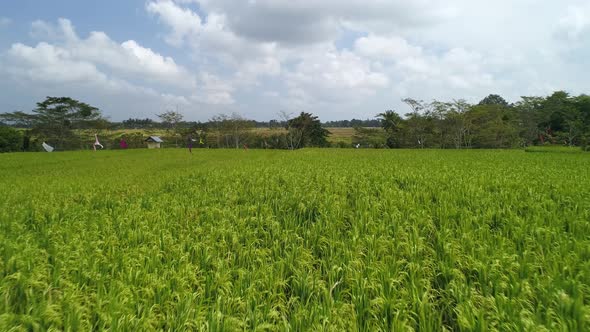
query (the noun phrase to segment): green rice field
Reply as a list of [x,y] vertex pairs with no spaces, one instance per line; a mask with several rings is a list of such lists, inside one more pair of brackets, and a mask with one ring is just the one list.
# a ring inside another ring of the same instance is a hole
[[298,151],[232,150],[194,150],[192,155],[182,149],[119,151],[0,154],[0,331],[473,331],[590,331],[590,153],[529,153],[522,151],[488,151],[308,149]]

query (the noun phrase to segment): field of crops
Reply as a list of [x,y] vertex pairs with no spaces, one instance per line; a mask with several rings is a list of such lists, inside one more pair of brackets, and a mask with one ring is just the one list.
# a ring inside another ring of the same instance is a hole
[[310,150],[294,151],[197,150],[190,156],[186,150],[149,150],[12,154],[0,155],[0,331],[88,330],[137,331],[162,330],[348,331],[529,330],[590,331],[590,153],[530,153],[515,151]]

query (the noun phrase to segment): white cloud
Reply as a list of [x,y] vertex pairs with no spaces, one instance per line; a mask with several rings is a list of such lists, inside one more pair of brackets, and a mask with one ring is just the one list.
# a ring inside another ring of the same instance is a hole
[[194,87],[195,83],[188,71],[177,65],[173,59],[169,57],[165,57],[152,51],[151,49],[142,47],[133,40],[129,40],[121,44],[122,48],[126,51],[126,55],[131,59],[135,60],[137,64],[136,69],[140,72],[147,72],[156,77],[160,77],[166,80],[169,79],[173,82],[180,84],[186,87]]
[[[175,47],[187,46],[192,49],[197,60],[203,65],[207,65],[211,62],[220,62],[227,66],[240,70],[242,75],[247,73],[256,78],[257,74],[276,75],[280,70],[280,64],[274,59],[277,55],[277,43],[262,43],[252,42],[240,37],[228,28],[226,15],[214,12],[209,14],[203,19],[189,8],[184,8],[170,0],[159,0],[146,3],[146,10],[153,15],[157,16],[160,22],[164,24],[170,29],[170,33],[165,37],[166,41]],[[260,71],[256,73],[246,67],[254,68],[259,67]],[[189,1],[180,2],[178,3],[188,3]],[[245,68],[239,68],[242,64]]]
[[[388,86],[389,80],[386,76],[371,69],[370,62],[351,52],[341,52],[335,49],[332,43],[316,43],[305,46],[282,45],[275,41],[254,40],[232,30],[227,13],[215,11],[212,2],[198,2],[212,11],[202,18],[190,9],[180,5],[195,1],[181,1],[160,0],[150,2],[146,6],[148,12],[159,17],[159,21],[169,26],[171,33],[165,39],[176,46],[184,45],[191,49],[200,64],[219,64],[223,68],[231,68],[231,75],[224,75],[224,82],[227,87],[220,96],[237,87],[251,89],[255,86],[260,86],[259,77],[279,77],[289,88],[284,92],[290,103],[304,105],[316,104],[327,100],[334,101],[346,95],[356,100],[372,94],[378,89]],[[306,9],[294,4],[286,4],[289,9]],[[182,36],[183,43],[177,43],[178,36]],[[221,97],[214,100],[227,101],[231,100]],[[347,93],[342,93],[341,89],[348,89]],[[174,17],[182,17],[187,18],[178,20]],[[188,20],[192,28],[188,29]]]
[[355,51],[361,55],[386,61],[389,60],[418,56],[422,56],[422,48],[417,46],[411,45],[404,39],[398,36],[385,37],[372,34],[366,37],[361,37],[355,41]]
[[234,89],[232,85],[216,76],[208,73],[203,73],[200,80],[203,87],[200,92],[191,96],[192,100],[199,103],[203,103],[213,105],[230,105],[235,102],[232,96]]
[[5,68],[10,73],[35,81],[55,83],[74,82],[107,82],[107,77],[97,69],[95,65],[90,62],[73,59],[70,52],[64,49],[45,43],[40,43],[35,47],[31,47],[18,43],[12,46],[8,53],[12,61],[12,65]]
[[129,79],[141,79],[163,84],[186,88],[193,88],[197,85],[195,79],[184,67],[177,65],[172,58],[163,56],[143,47],[133,40],[126,41],[120,44],[114,41],[103,32],[91,32],[87,39],[79,38],[71,22],[66,19],[59,19],[57,27],[44,21],[34,21],[33,26],[33,35],[37,38],[42,38],[53,40],[69,53],[70,58],[88,62],[106,67]]
[[[39,21],[33,22],[31,35],[41,43],[33,46],[17,42],[0,60],[0,70],[33,83],[49,81],[82,86],[91,81],[109,91],[119,89],[159,99],[163,103],[174,103],[209,114],[211,110],[230,109],[267,117],[281,109],[296,111],[302,109],[335,118],[347,118],[363,109],[370,116],[386,107],[396,107],[402,97],[449,99],[465,98],[475,102],[489,93],[498,93],[513,101],[521,95],[550,93],[552,89],[566,89],[578,94],[590,86],[590,79],[583,75],[590,53],[590,6],[586,0],[565,0],[561,2],[538,0],[498,0],[493,2],[465,0],[297,0],[147,0],[143,8],[162,30],[154,35],[153,39],[163,39],[167,45],[147,47],[132,34],[119,42],[99,31],[80,37],[69,20],[61,19],[55,24]],[[172,54],[184,53],[187,57],[173,57],[162,54],[169,46]],[[148,45],[161,45],[152,41]]]
[[[531,92],[538,93],[553,85],[540,73],[549,71],[549,64],[563,68],[557,48],[545,47],[541,53],[536,48],[541,43],[551,46],[551,27],[544,23],[560,6],[550,5],[545,12],[536,0],[501,0],[497,3],[479,3],[462,0],[443,2],[432,0],[405,1],[397,0],[333,0],[317,1],[257,0],[236,2],[228,0],[151,0],[147,5],[147,10],[170,28],[167,41],[182,39],[182,44],[191,50],[200,65],[215,69],[219,77],[236,89],[247,89],[255,95],[251,98],[267,98],[263,92],[256,96],[256,89],[264,91],[266,87],[259,78],[272,77],[283,85],[283,89],[273,88],[283,100],[282,104],[294,107],[343,109],[342,105],[374,104],[373,98],[380,98],[383,104],[407,96],[425,99],[436,98],[467,98],[475,101],[489,93],[503,93],[512,98]],[[577,6],[562,22],[579,37],[586,30],[586,16],[582,16]],[[530,25],[524,24],[521,14],[529,11],[536,13]],[[339,38],[349,39],[348,49],[335,48]],[[352,30],[361,36],[351,40],[347,33]],[[551,73],[555,80],[565,73]],[[465,34],[466,26],[475,32]],[[502,24],[498,26],[498,17],[502,17]],[[523,34],[514,32],[522,28]],[[514,10],[505,12],[507,6]],[[195,3],[199,11],[193,10]]]
[[409,96],[414,95],[423,98],[458,98],[456,96],[472,98],[474,92],[479,95],[488,93],[494,89],[497,83],[492,73],[486,71],[486,61],[481,54],[460,48],[454,48],[439,56],[425,55],[403,58],[394,66],[394,71],[399,77],[396,87],[400,94]]
[[190,38],[200,32],[202,23],[200,17],[189,9],[181,8],[171,1],[156,1],[147,3],[146,8],[149,13],[157,15],[162,22],[172,28],[172,33],[165,39],[170,43],[176,46],[181,46],[187,38]]
[[[398,36],[380,36],[374,34],[357,39],[355,43],[355,51],[358,53],[381,62],[380,67],[394,79],[394,91],[401,96],[412,94],[422,96],[427,93],[431,95],[426,98],[452,98],[458,95],[462,96],[467,92],[471,93],[475,91],[486,94],[485,89],[490,89],[499,82],[495,81],[494,73],[489,71],[493,57],[487,57],[475,51],[470,51],[463,48],[454,48],[439,54],[419,46],[413,45],[403,38]],[[495,66],[499,65],[501,61],[496,61]]]
[[52,24],[41,20],[37,20],[32,22],[30,35],[34,38],[42,40],[55,40],[60,41],[77,40],[77,36],[74,28],[70,20],[60,18],[57,25]]
[[558,37],[565,37],[569,40],[577,41],[584,36],[590,35],[590,3],[583,5],[572,5],[568,6],[566,12],[559,20],[557,29]]
[[6,55],[7,65],[1,67],[4,71],[18,80],[23,80],[40,84],[46,84],[46,87],[61,86],[67,89],[76,86],[84,86],[89,88],[111,93],[131,93],[145,95],[152,97],[161,97],[167,100],[173,100],[177,103],[186,103],[186,98],[165,93],[159,93],[153,89],[135,85],[115,77],[111,77],[98,69],[92,62],[77,59],[66,49],[43,42],[34,47],[27,46],[19,43],[12,46]]
[[416,0],[412,1],[400,0],[319,0],[266,0],[244,1],[222,0],[203,0],[198,2],[206,11],[226,14],[228,18],[228,26],[235,33],[249,39],[267,42],[277,42],[287,44],[307,44],[315,42],[330,41],[337,37],[343,25],[360,29],[364,29],[380,27],[387,29],[401,29],[425,26],[436,24],[447,18],[452,17],[456,10],[452,3],[442,2],[435,0]]
[[[154,0],[146,5],[148,12],[159,17],[160,21],[169,26],[171,33],[165,39],[176,41],[182,36],[183,44],[192,50],[200,63],[215,64],[221,68],[231,68],[231,75],[220,75],[234,88],[251,88],[260,85],[259,77],[279,77],[285,87],[281,93],[286,106],[310,108],[317,106],[338,107],[344,104],[359,104],[392,87],[397,94],[415,93],[422,95],[433,92],[438,96],[448,96],[453,93],[475,90],[480,94],[495,82],[494,73],[486,70],[485,65],[493,61],[481,53],[456,46],[443,52],[430,50],[419,44],[411,43],[401,35],[370,32],[354,41],[351,50],[338,50],[335,46],[335,37],[345,26],[368,30],[379,23],[392,29],[398,26],[415,26],[424,28],[450,17],[455,11],[429,0],[417,1],[410,5],[397,1],[379,1],[367,2],[354,0],[338,1],[338,7],[334,1],[279,1],[261,0],[237,3],[221,0],[186,1]],[[208,13],[203,18],[188,7],[188,3],[196,3]],[[384,22],[386,17],[397,17],[396,22]],[[314,32],[299,31],[309,24]],[[410,19],[400,13],[414,13]],[[308,34],[316,36],[306,40],[302,36]],[[430,24],[426,18],[433,19]]]
[[[120,96],[126,95],[132,100],[142,98],[162,107],[172,105],[192,105],[197,101],[202,104],[231,104],[233,100],[231,87],[213,75],[197,75],[180,66],[170,57],[164,56],[131,40],[120,43],[114,42],[105,32],[91,32],[87,38],[80,38],[69,20],[61,18],[56,25],[41,21],[33,22],[31,35],[35,38],[49,40],[40,42],[35,46],[28,46],[22,43],[15,43],[0,58],[0,71],[16,81],[32,85],[46,91],[62,90],[62,94],[68,94],[72,91],[91,92],[97,95],[107,94],[111,98],[120,100]],[[173,92],[161,91],[161,86],[166,86]]]
[[[229,29],[226,14],[212,12],[202,18],[195,12],[188,8],[182,7],[181,3],[188,3],[192,1],[181,1],[159,0],[146,3],[146,10],[158,18],[160,22],[167,26],[170,32],[165,38],[168,43],[176,47],[187,47],[191,52],[197,68],[201,68],[200,80],[203,84],[200,91],[193,96],[193,100],[218,105],[227,105],[235,103],[231,92],[238,88],[249,88],[260,85],[260,79],[264,77],[278,77],[283,71],[282,64],[285,56],[276,43],[268,42],[254,42],[239,36]],[[216,71],[213,81],[213,71]]]
[[328,102],[336,105],[351,102],[357,102],[362,99],[374,95],[377,90],[385,88],[389,85],[389,78],[383,73],[375,71],[371,68],[370,62],[349,51],[339,51],[335,49],[326,49],[304,55],[300,62],[296,65],[294,69],[285,74],[285,78],[289,90],[287,104],[296,107],[313,107]]

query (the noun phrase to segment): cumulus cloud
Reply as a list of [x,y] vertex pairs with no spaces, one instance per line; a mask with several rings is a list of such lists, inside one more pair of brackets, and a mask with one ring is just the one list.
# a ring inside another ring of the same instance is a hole
[[74,28],[70,20],[61,18],[59,18],[57,24],[53,24],[45,21],[39,20],[34,21],[31,25],[31,31],[30,33],[32,37],[37,39],[46,40],[69,41],[78,39]]
[[67,50],[43,42],[34,47],[30,47],[19,43],[14,44],[8,52],[9,60],[12,60],[12,66],[5,68],[9,73],[35,81],[53,83],[76,82],[107,82],[107,76],[98,70],[94,64],[90,62],[74,59]]
[[374,94],[376,90],[387,87],[389,83],[388,77],[382,73],[372,70],[369,62],[350,51],[339,51],[332,49],[322,53],[308,54],[297,64],[293,70],[286,74],[286,79],[291,97],[299,97],[303,99],[304,103],[323,102],[329,101],[335,103],[347,102],[360,99]]
[[146,3],[146,11],[157,17],[162,24],[166,25],[170,32],[166,35],[165,40],[175,47],[187,46],[193,51],[195,60],[203,66],[208,66],[212,63],[220,63],[238,72],[243,79],[254,81],[260,75],[277,75],[280,71],[280,63],[277,58],[278,52],[276,43],[254,43],[239,36],[228,28],[227,18],[225,14],[212,12],[202,19],[196,12],[180,5],[182,2],[174,2],[170,0],[159,0]]
[[383,36],[378,36],[373,34],[366,37],[361,37],[355,41],[355,50],[360,54],[364,56],[385,61],[418,56],[422,56],[422,47],[412,45],[406,40],[398,36],[391,36],[387,37]]
[[[277,94],[284,99],[283,106],[312,108],[329,105],[336,107],[345,104],[356,104],[373,97],[382,89],[402,94],[444,89],[453,92],[475,86],[485,88],[494,82],[493,73],[485,71],[483,54],[458,47],[439,52],[430,51],[420,45],[411,43],[401,35],[380,33],[369,29],[376,24],[386,24],[392,29],[411,26],[426,27],[451,17],[453,10],[429,0],[417,1],[409,5],[399,1],[379,1],[367,2],[354,0],[336,1],[280,1],[260,0],[235,3],[221,0],[184,1],[154,0],[146,4],[146,10],[167,26],[170,32],[165,38],[173,46],[190,48],[199,62],[230,69],[232,74],[224,75],[225,82],[234,88],[260,86],[259,77],[277,77],[285,88]],[[338,49],[335,45],[336,36],[352,26],[370,31],[352,42],[351,49]],[[207,14],[199,14],[189,6],[195,3]],[[421,91],[415,88],[423,81],[427,87]]]
[[[154,105],[169,108],[169,104],[189,106],[196,102],[204,104],[229,104],[233,102],[231,94],[233,89],[222,82],[214,75],[198,75],[177,64],[173,58],[162,55],[131,40],[120,43],[114,41],[105,32],[92,31],[87,38],[80,38],[70,20],[60,18],[56,24],[40,21],[32,22],[31,37],[44,40],[32,47],[21,43],[14,43],[0,58],[0,71],[18,82],[29,82],[48,91],[56,91],[55,87],[61,87],[64,95],[74,91],[91,91],[95,94],[108,94],[112,99],[114,94],[128,96],[130,100],[141,98],[145,100],[152,100]],[[162,91],[162,87],[166,87],[170,91]]]
[[501,60],[494,56],[459,47],[452,48],[444,51],[429,49],[412,43],[403,37],[394,35],[382,36],[372,34],[357,39],[354,46],[355,52],[373,60],[380,69],[385,72],[393,81],[394,93],[401,97],[412,96],[417,96],[421,98],[445,98],[470,97],[477,95],[484,94],[495,86],[504,83],[497,79],[497,72],[493,68],[505,67]]
[[[231,108],[255,116],[262,114],[266,117],[280,109],[295,111],[304,109],[332,119],[359,116],[358,109],[366,109],[366,116],[400,105],[400,98],[439,99],[465,98],[475,102],[489,93],[498,93],[513,101],[521,95],[550,93],[552,89],[567,89],[574,93],[581,93],[590,83],[582,73],[590,55],[590,7],[585,0],[565,0],[561,2],[542,2],[538,0],[499,0],[492,2],[464,0],[321,0],[246,0],[146,0],[143,6],[149,21],[162,30],[152,38],[164,40],[165,44],[154,42],[151,49],[132,35],[125,41],[115,41],[104,32],[96,31],[80,37],[69,20],[61,19],[56,24],[43,21],[33,21],[30,34],[39,44],[15,43],[0,59],[0,70],[15,77],[36,82],[59,82],[81,86],[90,82],[110,91],[119,89],[160,99],[162,103],[174,103],[202,112],[200,119],[205,119],[214,111]],[[162,54],[163,49],[175,54],[175,58]]]
[[167,36],[166,41],[176,46],[180,46],[185,42],[187,38],[194,38],[201,30],[202,22],[200,16],[187,8],[181,8],[171,1],[156,1],[154,2],[148,2],[146,6],[147,11],[152,14],[157,15],[161,21],[172,29],[172,32]]
[[163,56],[147,48],[143,47],[133,40],[129,40],[122,43],[115,42],[104,32],[94,31],[85,39],[79,38],[71,22],[66,19],[59,19],[57,25],[42,21],[35,21],[32,25],[32,35],[40,39],[47,39],[55,42],[63,53],[67,53],[68,58],[103,66],[115,71],[120,75],[127,76],[127,78],[139,78],[159,83],[178,86],[186,88],[193,88],[197,85],[195,78],[184,68],[176,63],[172,58]]
[[111,93],[124,94],[129,93],[151,97],[182,104],[187,104],[187,98],[166,93],[160,93],[153,89],[132,84],[125,80],[116,77],[112,77],[99,70],[95,64],[90,61],[81,60],[74,56],[69,50],[46,43],[41,41],[35,48],[18,43],[13,45],[7,53],[5,59],[10,66],[2,66],[4,71],[16,79],[33,82],[38,85],[45,84],[53,90],[56,85],[67,89],[85,87],[92,90],[96,93]]
[[230,105],[234,103],[234,100],[232,96],[234,89],[232,85],[216,76],[208,73],[203,73],[201,76],[201,81],[203,84],[203,88],[197,93],[191,96],[191,100],[200,103],[215,105]]
[[[465,97],[474,101],[491,92],[502,92],[510,98],[529,93],[548,93],[549,87],[563,82],[564,73],[550,72],[549,66],[565,68],[557,47],[551,40],[552,27],[546,24],[547,19],[562,11],[558,31],[566,31],[570,39],[583,37],[587,28],[586,6],[578,4],[571,8],[555,5],[539,6],[535,0],[499,0],[495,3],[478,3],[465,0],[438,1],[432,0],[405,1],[397,0],[331,0],[319,1],[255,0],[238,2],[226,0],[151,0],[146,8],[171,30],[166,40],[182,39],[200,61],[229,70],[223,77],[236,88],[256,86],[263,90],[258,77],[275,76],[284,88],[275,90],[276,99],[283,99],[283,105],[323,109],[373,102],[372,98],[380,98],[383,104],[388,103],[383,96],[396,99],[409,96],[426,99],[435,98],[451,99]],[[522,19],[524,12],[535,13],[526,25]],[[335,47],[339,39],[349,39],[348,45]],[[552,46],[538,52],[539,43]],[[467,26],[473,33],[464,33]],[[269,97],[261,91],[260,98]],[[356,32],[351,39],[349,32]]]
[[256,0],[248,1],[216,0],[197,1],[207,10],[213,12],[225,13],[228,18],[228,25],[232,31],[239,35],[254,40],[287,44],[305,44],[322,41],[328,41],[334,39],[340,31],[342,26],[353,26],[359,29],[375,28],[377,26],[388,29],[399,29],[436,24],[445,19],[453,16],[455,11],[453,5],[434,0],[418,0],[414,1],[396,0],[375,0],[371,1],[359,0],[301,0],[297,1],[283,0]]
[[566,11],[559,20],[556,33],[558,38],[565,38],[572,41],[577,41],[584,37],[590,36],[590,2],[582,5],[568,5]]

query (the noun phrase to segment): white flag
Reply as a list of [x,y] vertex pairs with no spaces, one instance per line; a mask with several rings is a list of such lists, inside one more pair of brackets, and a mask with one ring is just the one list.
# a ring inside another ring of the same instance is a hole
[[96,151],[96,146],[100,146],[102,150],[103,148],[104,150],[104,146],[101,144],[100,143],[98,139],[97,134],[95,134],[95,143],[93,145],[94,151]]
[[50,146],[44,142],[43,141],[42,145],[44,149],[48,152],[53,152],[54,148]]

